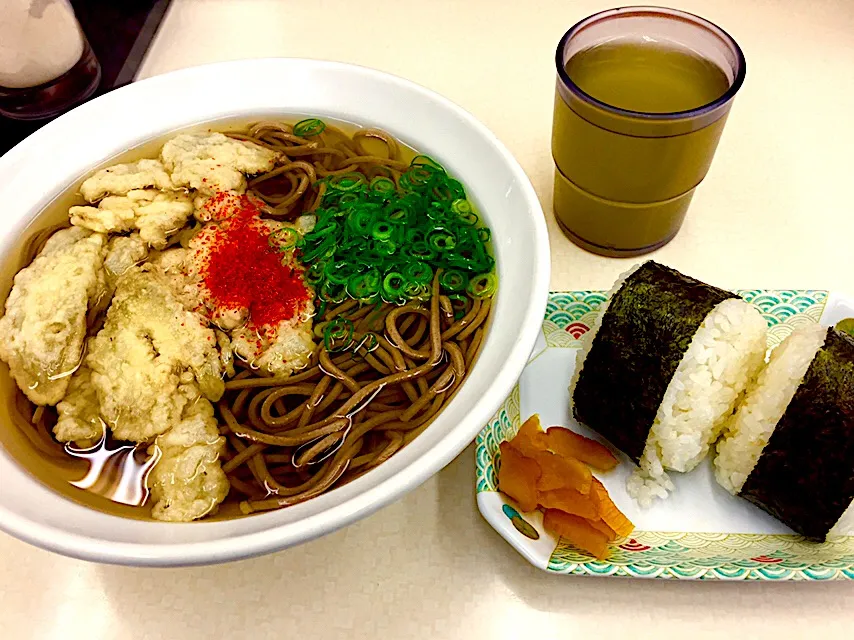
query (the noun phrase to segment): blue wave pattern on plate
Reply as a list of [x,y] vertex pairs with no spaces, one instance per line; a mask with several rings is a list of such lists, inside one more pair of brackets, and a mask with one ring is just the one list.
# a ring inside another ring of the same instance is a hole
[[[552,572],[580,575],[616,576],[675,579],[764,580],[802,580],[821,581],[839,579],[854,579],[854,536],[817,545],[793,535],[662,532],[634,531],[630,539],[621,541],[607,561],[596,561],[563,540],[558,542],[549,559],[547,569]],[[819,290],[774,290],[752,289],[735,291],[759,309],[769,326],[769,347],[777,344],[799,326],[818,322],[828,299],[828,292]],[[574,348],[595,319],[606,296],[604,291],[573,291],[550,294],[543,326],[547,344],[551,347]],[[476,439],[477,492],[497,492],[496,466],[500,441],[513,437],[521,424],[519,387],[517,386]]]
[[487,427],[479,433],[476,439],[476,467],[477,471],[476,480],[477,492],[488,491],[497,491],[496,459],[498,455],[500,442],[506,439],[506,434],[513,433],[520,427],[520,391],[517,385],[490,421]]

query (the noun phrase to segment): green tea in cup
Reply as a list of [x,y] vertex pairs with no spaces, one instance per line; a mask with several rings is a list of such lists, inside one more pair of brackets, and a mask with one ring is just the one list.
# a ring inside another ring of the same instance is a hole
[[585,19],[567,32],[558,46],[556,59],[558,75],[552,143],[555,171],[554,211],[562,228],[575,243],[592,252],[613,256],[630,256],[650,252],[671,240],[680,228],[694,192],[708,171],[733,99],[745,77],[745,60],[733,38],[711,23],[688,13],[662,8],[631,7],[603,12]]

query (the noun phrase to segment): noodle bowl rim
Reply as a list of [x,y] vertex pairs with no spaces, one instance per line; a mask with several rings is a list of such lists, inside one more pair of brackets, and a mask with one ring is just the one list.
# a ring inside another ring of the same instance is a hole
[[[123,87],[83,105],[43,127],[0,158],[0,189],[7,225],[0,232],[0,255],[7,257],[23,230],[54,198],[112,156],[176,130],[231,118],[293,117],[303,113],[381,127],[422,153],[433,155],[464,183],[493,231],[499,285],[496,307],[479,359],[456,396],[427,430],[393,457],[353,482],[296,506],[247,518],[186,524],[133,520],[105,514],[69,501],[32,478],[0,447],[0,486],[13,490],[0,492],[0,529],[32,544],[70,556],[99,562],[153,566],[199,565],[246,558],[282,549],[329,533],[370,514],[423,483],[458,455],[474,438],[511,391],[526,364],[539,336],[547,299],[550,261],[545,218],[534,189],[518,162],[485,126],[454,103],[408,80],[363,67],[335,62],[281,58],[218,63],[172,72]],[[271,89],[270,76],[279,79]]]

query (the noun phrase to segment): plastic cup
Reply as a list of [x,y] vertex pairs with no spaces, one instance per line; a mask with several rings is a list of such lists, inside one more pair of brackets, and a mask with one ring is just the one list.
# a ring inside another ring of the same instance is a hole
[[[626,257],[648,253],[668,243],[679,231],[695,190],[708,171],[732,103],[745,78],[745,59],[737,43],[722,29],[702,18],[677,10],[653,7],[627,7],[600,12],[577,23],[562,37],[556,52],[557,81],[552,147],[555,166],[554,211],[561,228],[574,243],[591,252],[607,256]],[[718,98],[689,110],[670,112],[633,111],[600,100],[581,89],[567,70],[567,64],[577,53],[622,39],[651,46],[675,47],[710,62],[724,74],[728,86]]]

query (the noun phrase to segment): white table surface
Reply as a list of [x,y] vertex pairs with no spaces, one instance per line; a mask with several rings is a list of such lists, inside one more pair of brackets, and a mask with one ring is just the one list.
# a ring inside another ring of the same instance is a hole
[[[46,553],[0,533],[0,638],[118,639],[123,638],[427,638],[434,639],[679,637],[698,638],[852,638],[854,586],[850,583],[806,584],[697,583],[549,576],[528,565],[480,518],[474,502],[472,446],[448,467],[411,494],[369,518],[323,539],[274,555],[221,566],[166,571],[94,565]],[[722,287],[825,288],[854,294],[854,3],[850,0],[683,0],[679,7],[708,17],[728,30],[743,47],[748,61],[747,81],[737,98],[709,176],[698,191],[681,234],[654,256],[659,260]],[[140,78],[217,60],[272,56],[310,57],[355,62],[407,77],[449,97],[484,121],[520,160],[541,197],[552,235],[552,289],[606,288],[627,263],[583,253],[561,236],[551,217],[552,168],[549,147],[554,79],[553,56],[557,40],[571,24],[613,2],[558,0],[282,0],[175,0],[141,70]]]

